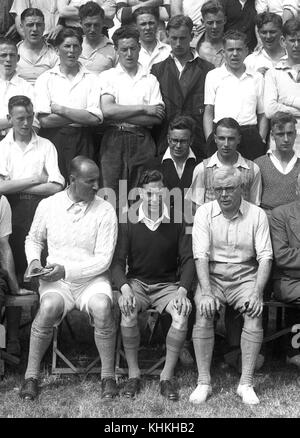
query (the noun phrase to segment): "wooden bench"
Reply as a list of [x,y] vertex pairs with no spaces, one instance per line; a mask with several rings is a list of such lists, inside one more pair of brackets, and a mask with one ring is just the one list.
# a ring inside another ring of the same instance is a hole
[[[31,317],[30,321],[19,327],[21,328],[26,325],[31,323],[34,317],[35,312],[35,308],[38,304],[40,295],[33,293],[29,295],[6,295],[5,298],[4,309],[8,307],[30,307],[31,311]],[[6,346],[6,330],[4,322],[4,318],[1,318],[0,331],[0,376],[4,375],[5,367],[5,362],[16,365],[19,364],[20,360],[19,358],[10,354],[3,350]]]

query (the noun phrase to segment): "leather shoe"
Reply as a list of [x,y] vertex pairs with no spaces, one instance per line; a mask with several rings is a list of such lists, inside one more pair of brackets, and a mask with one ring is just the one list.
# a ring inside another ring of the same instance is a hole
[[168,399],[173,401],[177,401],[179,399],[179,395],[174,383],[172,381],[168,380],[164,380],[160,381],[160,391],[161,395]]
[[102,395],[101,397],[105,400],[109,401],[111,400],[118,395],[118,390],[116,382],[114,378],[103,378],[101,382]]
[[29,400],[34,400],[38,395],[38,380],[34,378],[27,378],[29,379],[25,379],[22,386],[19,394],[22,399]]
[[141,382],[140,378],[130,378],[126,383],[123,392],[124,396],[128,398],[134,398],[135,396],[135,395],[139,393],[141,388]]

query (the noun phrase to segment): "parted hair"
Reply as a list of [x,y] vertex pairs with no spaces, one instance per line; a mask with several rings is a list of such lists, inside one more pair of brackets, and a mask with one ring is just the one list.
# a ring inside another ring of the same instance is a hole
[[280,29],[282,30],[283,24],[282,18],[277,14],[269,12],[264,12],[259,14],[258,14],[256,18],[256,23],[258,30],[262,28],[263,25],[268,23],[272,23]]
[[131,25],[124,25],[126,26],[122,26],[116,30],[112,36],[112,39],[116,48],[118,45],[119,40],[132,38],[139,42],[140,34],[138,30],[135,26]]
[[150,169],[146,170],[141,174],[138,185],[140,187],[142,187],[147,184],[153,182],[163,181],[163,175],[160,171],[153,169],[155,170],[148,170]]
[[26,108],[30,106],[30,105],[33,106],[32,102],[27,96],[21,95],[18,95],[11,97],[8,102],[8,110],[10,115],[11,113],[13,108],[19,106],[24,107]]
[[102,7],[97,3],[93,1],[90,1],[84,4],[79,7],[79,14],[80,20],[81,20],[89,16],[89,17],[94,16],[100,15],[100,16],[103,20],[105,16],[105,13]]
[[34,16],[43,18],[44,21],[44,15],[42,11],[40,9],[36,8],[26,8],[21,14],[20,19],[21,17],[21,22],[24,22],[25,18]]

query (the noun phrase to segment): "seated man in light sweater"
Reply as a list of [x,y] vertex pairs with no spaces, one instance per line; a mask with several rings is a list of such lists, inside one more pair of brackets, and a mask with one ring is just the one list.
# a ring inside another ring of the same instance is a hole
[[[43,357],[52,340],[53,330],[73,308],[77,308],[89,314],[91,324],[95,327],[94,338],[101,359],[102,399],[110,400],[117,395],[114,366],[115,334],[115,325],[112,312],[113,297],[108,273],[114,250],[117,237],[117,218],[112,205],[96,195],[99,188],[99,169],[93,161],[83,156],[77,156],[71,161],[70,184],[66,190],[41,201],[38,207],[29,233],[26,239],[25,248],[28,264],[27,276],[40,272],[40,308],[32,324],[28,364],[23,385],[20,394],[21,398],[32,400],[38,396],[38,380],[40,364]],[[48,246],[47,273],[42,268],[40,257],[46,241]]]
[[253,373],[263,338],[262,320],[263,300],[263,291],[271,270],[272,256],[272,249],[267,218],[262,209],[242,199],[242,179],[239,170],[233,167],[225,167],[216,169],[213,175],[213,186],[217,199],[201,206],[196,212],[193,229],[193,251],[199,284],[195,296],[195,302],[197,310],[193,334],[193,340],[198,370],[198,385],[189,398],[192,403],[198,404],[206,401],[212,391],[211,384],[210,368],[214,344],[214,318],[220,307],[227,304],[243,314],[244,322],[241,338],[242,366],[242,373],[237,391],[244,404],[256,404],[260,402],[253,389]]
[[[178,391],[173,380],[174,369],[186,338],[188,321],[188,317],[191,310],[191,304],[187,296],[191,286],[195,272],[191,243],[191,235],[186,233],[186,228],[183,220],[171,213],[166,204],[166,189],[163,183],[163,175],[157,170],[147,170],[141,175],[139,192],[142,201],[132,205],[129,210],[127,223],[120,224],[118,242],[112,267],[112,274],[114,282],[120,291],[119,305],[122,313],[121,328],[124,349],[128,367],[129,379],[125,385],[124,392],[125,397],[132,398],[139,392],[141,384],[138,362],[138,350],[140,339],[138,324],[138,313],[152,307],[160,313],[166,312],[172,316],[172,323],[166,338],[166,357],[165,364],[160,376],[160,394],[170,400],[175,401],[179,399]],[[126,276],[126,267],[128,263],[128,272]]]

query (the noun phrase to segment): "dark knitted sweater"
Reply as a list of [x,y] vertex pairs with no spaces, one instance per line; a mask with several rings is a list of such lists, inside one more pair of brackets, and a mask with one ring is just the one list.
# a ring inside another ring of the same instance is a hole
[[294,201],[296,198],[296,187],[297,177],[300,172],[300,159],[298,158],[294,167],[286,176],[276,169],[268,155],[264,155],[256,159],[255,162],[260,168],[262,179],[262,190],[261,207],[271,209],[281,205],[287,204]]
[[[152,284],[164,282],[174,282],[179,281],[179,284],[189,290],[195,273],[195,268],[192,251],[191,235],[185,233],[185,225],[175,223],[171,218],[171,221],[163,221],[156,231],[151,231],[144,223],[140,222],[133,223],[129,221],[125,224],[120,224],[117,245],[111,270],[114,282],[119,289],[127,282],[127,278],[135,278],[148,284]],[[126,261],[128,265],[128,272],[126,277]]]

